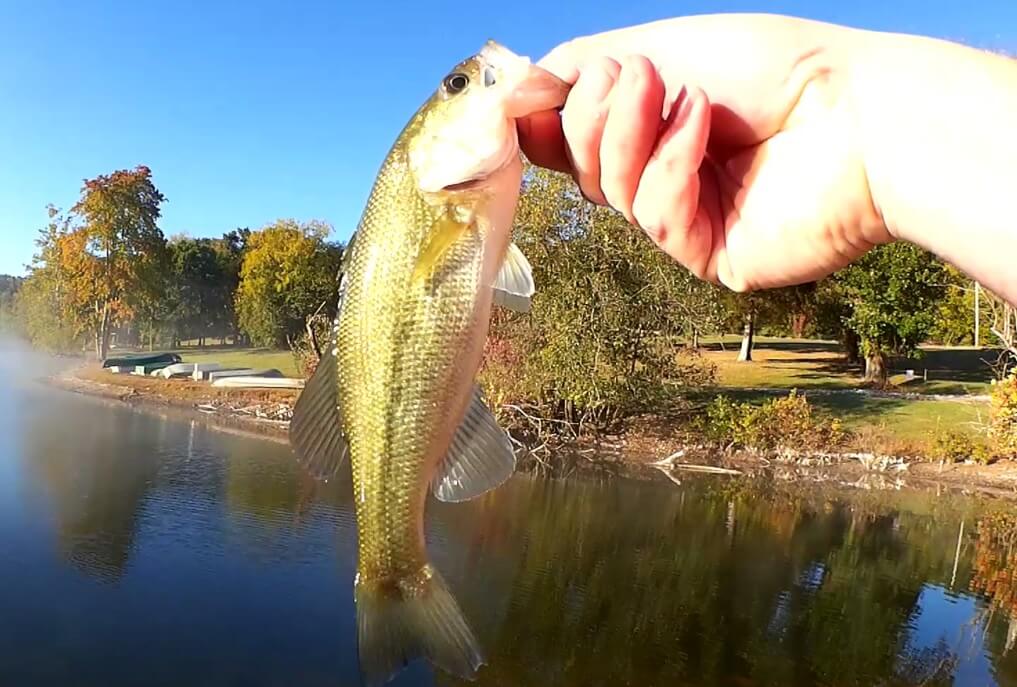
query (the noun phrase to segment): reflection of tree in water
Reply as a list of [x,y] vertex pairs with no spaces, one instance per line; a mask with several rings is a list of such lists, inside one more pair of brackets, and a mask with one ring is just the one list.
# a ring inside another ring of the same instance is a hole
[[901,658],[901,661],[894,674],[885,684],[889,687],[910,687],[914,685],[920,685],[924,687],[951,687],[954,683],[958,657],[941,638],[936,645],[918,650],[908,649]]
[[1013,616],[1017,611],[1017,547],[1017,517],[1007,513],[999,512],[987,515],[978,522],[974,562],[974,574],[971,581],[971,589],[989,598],[995,607]]
[[1017,653],[1013,649],[1017,639],[1017,545],[1017,514],[1010,511],[995,511],[982,516],[977,523],[971,590],[986,597],[989,602],[986,620],[990,630],[987,634],[987,643],[995,659],[997,673],[1001,680],[1007,680],[1017,683]]
[[[617,482],[605,488],[575,481],[566,484],[522,481],[506,486],[493,497],[504,516],[497,524],[498,542],[477,556],[471,574],[460,574],[467,591],[489,608],[503,599],[505,616],[492,641],[484,641],[488,660],[480,684],[572,685],[657,684],[739,685],[905,685],[916,674],[938,685],[952,673],[955,659],[947,646],[917,650],[909,646],[909,621],[914,618],[923,584],[952,566],[956,522],[931,523],[929,518],[902,513],[871,512],[834,501],[816,503],[760,492],[725,493],[701,487],[655,489]],[[504,584],[491,584],[485,561],[493,559],[515,576]],[[506,563],[505,544],[514,549],[517,563]],[[472,619],[492,611],[466,608]]]
[[65,557],[77,567],[100,580],[116,582],[125,572],[133,549],[140,507],[152,485],[158,466],[158,456],[152,454],[154,442],[150,433],[161,423],[132,412],[114,412],[108,407],[97,405],[92,408],[45,419],[34,413],[29,415],[30,425],[24,433],[24,454],[30,465],[29,472],[37,478],[50,498],[59,548]]
[[[233,443],[229,453],[225,453],[225,496],[229,517],[228,540],[237,543],[246,553],[264,562],[271,561],[293,560],[305,553],[292,535],[306,527],[320,525],[322,511],[329,511],[328,519],[342,519],[351,508],[351,485],[341,480],[324,483],[316,481],[299,468],[289,446],[278,443],[252,440]],[[352,523],[352,513],[345,518]]]

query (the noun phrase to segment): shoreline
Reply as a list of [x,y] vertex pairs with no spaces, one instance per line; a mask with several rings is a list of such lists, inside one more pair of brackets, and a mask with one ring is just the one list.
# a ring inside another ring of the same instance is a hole
[[[99,398],[150,411],[170,411],[162,413],[179,419],[196,420],[218,428],[241,430],[245,433],[288,443],[288,422],[238,411],[234,404],[222,403],[223,399],[231,397],[239,401],[250,401],[256,404],[260,399],[252,396],[266,396],[258,393],[249,394],[240,389],[229,393],[209,388],[208,398],[199,403],[191,396],[178,396],[157,392],[158,382],[170,382],[156,378],[133,378],[146,384],[140,385],[125,383],[105,382],[80,374],[92,370],[91,366],[73,367],[42,379],[44,383],[54,388],[95,398]],[[107,372],[113,381],[119,378]]]
[[[788,461],[745,452],[725,454],[709,448],[690,446],[674,438],[625,434],[612,441],[576,447],[566,471],[595,472],[668,479],[678,484],[691,473],[725,474],[737,479],[771,479],[808,484],[830,483],[849,488],[889,490],[947,490],[1017,501],[1017,461],[1000,461],[990,465],[893,460],[892,457],[853,452],[833,454],[804,454]],[[222,389],[185,381],[143,377],[117,377],[92,365],[71,367],[40,381],[56,389],[101,399],[177,419],[200,422],[212,428],[288,444],[289,419],[298,391]],[[518,470],[539,473],[545,469],[540,462]],[[592,450],[600,452],[595,460],[585,456]]]

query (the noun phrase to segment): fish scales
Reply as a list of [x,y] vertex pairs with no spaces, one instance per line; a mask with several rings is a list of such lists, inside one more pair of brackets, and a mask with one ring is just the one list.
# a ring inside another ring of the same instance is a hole
[[475,384],[493,304],[526,312],[534,289],[529,263],[509,237],[523,174],[516,130],[516,118],[563,105],[569,86],[491,41],[479,54],[459,64],[405,126],[382,163],[357,230],[344,255],[330,355],[321,360],[297,401],[289,433],[300,463],[316,478],[328,479],[350,464],[358,533],[358,558],[355,591],[360,672],[370,684],[382,684],[419,655],[451,674],[471,679],[484,661],[477,642],[451,591],[427,559],[423,515],[428,493],[448,503],[473,499],[505,482],[516,468],[513,448]]
[[419,194],[404,154],[396,153],[384,164],[366,208],[351,258],[338,339],[338,367],[340,371],[340,403],[357,415],[348,418],[348,431],[358,511],[360,573],[364,581],[390,579],[418,571],[426,561],[423,534],[419,529],[429,479],[424,463],[433,456],[433,428],[445,424],[451,413],[458,369],[456,361],[478,323],[483,236],[472,233],[451,247],[444,262],[432,277],[416,285],[411,280],[426,231],[439,218],[439,211]]

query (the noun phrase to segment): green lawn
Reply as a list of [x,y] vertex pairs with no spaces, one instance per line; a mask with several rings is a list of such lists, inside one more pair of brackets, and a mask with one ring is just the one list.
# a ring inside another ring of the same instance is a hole
[[[720,386],[734,388],[754,387],[816,389],[850,389],[859,387],[861,370],[846,363],[838,345],[834,342],[757,337],[751,362],[737,362],[739,338],[725,337],[722,348],[720,338],[705,340],[703,348],[705,356],[717,366]],[[898,390],[916,393],[962,395],[987,393],[992,373],[986,362],[995,358],[990,349],[923,347],[923,356],[913,360],[891,360],[891,382]],[[915,378],[908,382],[904,374],[907,369],[914,370]]]
[[845,427],[854,431],[865,430],[877,430],[909,442],[924,444],[933,439],[942,431],[956,430],[969,434],[978,434],[980,422],[985,420],[987,407],[981,404],[942,400],[904,400],[860,397],[856,399],[839,396],[828,396],[813,399],[815,406],[826,409],[843,420]]
[[[905,446],[918,450],[926,449],[941,431],[955,430],[974,435],[986,420],[987,403],[933,399],[924,400],[876,397],[849,392],[860,387],[860,369],[847,364],[836,343],[832,342],[757,337],[752,362],[742,363],[736,361],[740,338],[728,337],[722,342],[716,338],[704,342],[704,353],[718,368],[719,393],[725,393],[738,400],[759,403],[776,395],[758,389],[811,391],[830,390],[832,394],[814,394],[809,397],[812,404],[838,418],[853,432],[868,439],[859,443],[878,447]],[[891,361],[891,390],[913,393],[961,396],[988,393],[992,373],[986,362],[995,359],[995,353],[988,349],[931,347],[924,347],[920,359]],[[916,377],[908,382],[903,372],[913,369]]]
[[230,347],[197,349],[185,347],[174,351],[180,355],[185,362],[204,363],[217,362],[229,367],[247,367],[255,369],[263,369],[274,368],[279,370],[287,376],[299,376],[293,356],[291,352],[268,349],[250,348],[236,348]]
[[[703,341],[703,354],[717,365],[719,386],[713,393],[725,393],[739,400],[758,402],[775,395],[755,389],[789,390],[795,388],[805,391],[838,390],[848,392],[859,387],[859,370],[846,364],[836,344],[832,342],[757,337],[753,363],[736,362],[739,338],[729,337],[722,343],[717,337]],[[974,434],[986,416],[987,404],[976,402],[873,397],[855,393],[836,393],[809,396],[814,405],[841,419],[850,430],[892,443],[896,440],[912,446],[927,447],[939,432],[954,429]],[[991,351],[968,348],[949,348],[927,347],[921,359],[892,361],[891,367],[895,374],[890,378],[897,390],[918,393],[953,395],[982,394],[988,391],[991,371],[984,361],[995,359]],[[288,376],[298,376],[294,359],[289,351],[227,347],[183,348],[176,351],[187,362],[218,362],[228,366],[278,369]],[[906,382],[902,371],[913,368],[918,378]],[[920,378],[928,373],[928,382]]]

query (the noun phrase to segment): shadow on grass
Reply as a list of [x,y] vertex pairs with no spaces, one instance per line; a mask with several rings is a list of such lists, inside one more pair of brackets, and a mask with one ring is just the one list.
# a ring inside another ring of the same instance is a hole
[[207,344],[204,346],[189,346],[185,345],[177,348],[167,349],[171,352],[182,354],[187,353],[227,353],[231,352],[256,353],[271,353],[286,352],[288,351],[265,347],[249,347],[240,345],[228,344]]
[[[809,388],[799,388],[798,393],[806,396],[812,406],[821,412],[846,422],[859,423],[878,423],[884,415],[914,402],[903,398],[872,397],[848,391],[836,394],[809,395]],[[786,397],[790,391],[786,389],[776,389],[769,391],[731,388],[733,389],[719,389],[714,392],[703,391],[689,396],[691,400],[702,403],[708,403],[717,396],[727,396],[733,401],[758,405],[768,400]]]
[[[753,351],[761,351],[770,350],[784,352],[811,353],[825,353],[838,354],[842,351],[837,344],[818,341],[770,341],[757,339],[753,347]],[[726,342],[723,348],[718,341],[701,344],[702,349],[713,352],[738,352],[740,343]]]
[[906,369],[914,369],[916,374],[920,376],[927,370],[930,380],[939,380],[955,382],[988,382],[993,376],[989,363],[994,363],[1000,353],[998,349],[984,348],[980,349],[927,349],[920,358],[892,358],[890,362],[891,370],[902,372]]

